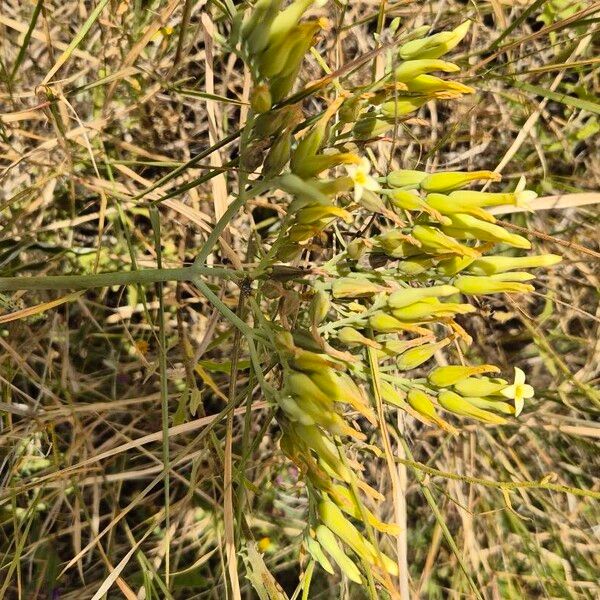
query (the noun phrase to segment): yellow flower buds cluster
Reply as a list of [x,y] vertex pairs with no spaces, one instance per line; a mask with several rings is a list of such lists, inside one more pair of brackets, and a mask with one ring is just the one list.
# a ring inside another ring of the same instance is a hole
[[[385,134],[394,124],[431,100],[447,100],[475,90],[446,77],[461,70],[455,63],[441,59],[467,35],[469,24],[425,38],[422,28],[397,49],[398,60],[380,81],[352,90],[343,76],[336,79],[336,98],[328,100],[325,83],[320,93],[321,112],[305,120],[299,103],[282,102],[291,91],[304,57],[325,21],[302,18],[315,0],[293,0],[282,10],[282,0],[258,0],[240,27],[241,52],[251,68],[255,84],[250,97],[254,118],[250,143],[269,150],[259,164],[262,179],[286,198],[285,217],[267,233],[272,244],[261,257],[257,273],[263,277],[275,263],[307,258],[307,276],[301,281],[290,281],[286,294],[297,284],[296,307],[306,302],[309,309],[293,311],[285,307],[287,296],[281,298],[276,310],[265,311],[265,322],[271,327],[280,365],[281,378],[277,400],[277,418],[282,430],[281,449],[297,466],[308,487],[309,519],[303,538],[304,550],[330,574],[336,565],[351,581],[362,584],[370,577],[389,591],[394,590],[390,577],[397,575],[397,564],[379,550],[371,533],[398,534],[397,525],[381,522],[365,504],[381,497],[359,474],[361,465],[345,451],[349,444],[360,450],[366,440],[360,424],[378,425],[377,406],[401,409],[423,423],[455,435],[457,428],[446,419],[451,415],[499,425],[518,415],[533,392],[520,369],[515,369],[514,384],[496,376],[500,370],[494,365],[434,365],[437,358],[473,341],[456,318],[478,310],[469,297],[497,293],[525,294],[533,291],[529,269],[554,265],[561,260],[557,255],[513,256],[505,253],[531,249],[529,239],[506,230],[487,209],[504,204],[525,205],[536,196],[520,182],[514,191],[484,192],[466,188],[483,182],[497,183],[501,176],[493,172],[398,170],[380,176],[362,150],[364,140]],[[375,387],[373,369],[384,363],[379,384]],[[374,398],[364,392],[368,383]],[[326,253],[324,262],[314,258]]]
[[368,565],[375,579],[385,587],[391,586],[389,575],[398,575],[397,565],[364,537],[350,519],[364,520],[372,527],[380,532],[396,535],[400,531],[396,525],[381,522],[364,504],[357,489],[370,499],[377,499],[379,495],[350,468],[352,461],[342,455],[343,448],[335,442],[336,438],[350,437],[357,441],[365,440],[365,435],[347,423],[340,410],[340,405],[347,405],[374,425],[376,421],[375,414],[364,394],[339,362],[326,355],[299,348],[286,334],[280,334],[280,347],[289,366],[284,372],[285,378],[279,401],[283,434],[281,441],[281,449],[298,467],[311,484],[313,492],[311,497],[318,520],[305,532],[304,545],[310,556],[328,572],[333,573],[331,560],[353,581],[361,583],[365,580],[356,564]]
[[[389,82],[385,89],[374,96],[372,106],[366,106],[360,118],[356,119],[354,133],[357,138],[362,139],[372,138],[383,134],[390,130],[398,119],[405,118],[431,100],[445,100],[457,98],[465,94],[474,93],[474,89],[459,82],[441,78],[431,73],[457,73],[461,68],[457,65],[439,58],[455,48],[469,31],[469,22],[465,22],[451,32],[444,32],[428,37],[421,37],[408,41],[399,48],[398,55],[400,62],[389,76]],[[423,35],[426,31],[420,31],[417,35]]]
[[[282,0],[258,0],[241,28],[241,40],[250,64],[254,69],[256,78],[260,81],[268,82],[268,87],[261,88],[268,91],[270,101],[279,102],[290,92],[297,77],[305,55],[312,45],[315,35],[328,23],[320,18],[301,22],[302,15],[316,0],[296,0],[281,11]],[[266,112],[271,107],[266,99],[256,107],[264,109],[257,112]]]

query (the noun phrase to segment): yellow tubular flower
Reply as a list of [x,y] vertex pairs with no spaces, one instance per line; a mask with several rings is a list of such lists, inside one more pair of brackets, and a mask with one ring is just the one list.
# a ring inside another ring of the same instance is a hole
[[525,400],[534,397],[534,388],[530,385],[525,383],[525,373],[519,368],[515,367],[514,383],[511,385],[504,388],[500,393],[505,397],[514,401],[515,411],[515,416],[519,416],[523,409]]
[[471,417],[486,423],[493,424],[505,424],[507,420],[489,411],[480,408],[472,404],[466,399],[452,391],[444,390],[438,395],[438,401],[441,407],[448,411],[461,416]]
[[396,81],[405,82],[412,80],[416,77],[434,71],[441,71],[450,73],[460,71],[460,67],[452,63],[441,60],[429,59],[422,59],[420,60],[413,60],[404,62],[394,71],[394,77]]
[[424,335],[431,333],[426,329],[410,323],[403,322],[389,314],[383,312],[379,312],[369,318],[369,325],[376,331],[384,333],[390,333],[404,331],[410,331]]
[[415,170],[396,170],[390,172],[387,177],[387,181],[389,185],[396,188],[411,189],[418,188],[422,180],[427,177],[428,174],[424,172]]
[[432,98],[428,95],[424,96],[406,97],[387,102],[381,105],[382,113],[389,118],[393,118],[406,115],[417,110]]
[[[476,204],[472,202],[464,201],[442,194],[437,193],[427,194],[425,201],[428,205],[443,215],[450,215],[458,213],[470,214],[486,221],[494,223],[497,220],[492,215]],[[449,220],[445,224],[452,224]]]
[[330,562],[325,555],[319,543],[308,534],[304,539],[307,550],[313,559],[320,564],[323,569],[330,574],[334,574],[334,570]]
[[324,218],[333,217],[342,218],[347,223],[351,223],[353,220],[351,213],[339,207],[332,205],[328,206],[318,205],[301,209],[296,217],[296,221],[301,224],[311,224]]
[[288,396],[285,396],[278,399],[278,404],[283,411],[290,420],[296,422],[309,426],[314,425],[315,423],[314,419],[302,409],[294,399]]
[[343,485],[335,484],[327,491],[338,506],[347,514],[357,519],[362,520],[364,514],[368,523],[379,531],[393,535],[398,535],[401,529],[397,524],[389,524],[381,522],[374,514],[365,507],[361,507],[354,496],[353,492]]
[[368,547],[364,538],[352,523],[345,517],[340,509],[330,500],[324,499],[318,504],[318,513],[322,523],[336,535],[354,551],[360,557],[370,563],[373,563],[376,559],[376,553]]
[[440,417],[437,412],[433,401],[430,396],[420,390],[412,389],[408,392],[407,400],[412,409],[418,413],[424,421],[430,424],[435,424],[448,433],[456,434],[458,430]]
[[470,397],[464,397],[471,404],[479,408],[508,415],[515,415],[515,408],[506,402],[494,398]]
[[365,278],[351,277],[344,277],[334,281],[332,285],[332,294],[335,299],[362,297],[371,295],[386,290],[386,288],[380,285],[374,283]]
[[321,545],[329,554],[344,574],[352,581],[356,583],[362,583],[362,578],[358,568],[340,547],[332,531],[322,524],[316,527],[316,533],[317,539]]
[[460,291],[457,287],[450,285],[442,285],[438,286],[418,288],[406,288],[396,291],[389,295],[388,300],[388,305],[392,308],[401,308],[407,306],[425,298],[437,298],[450,296]]
[[304,13],[316,0],[295,0],[284,10],[280,12],[274,20],[269,30],[268,43],[274,44],[288,37],[291,31],[298,23]]
[[407,306],[392,310],[393,316],[401,321],[415,322],[416,321],[425,321],[441,317],[452,317],[456,314],[465,314],[476,311],[475,307],[469,304],[451,303],[452,302],[442,303],[436,298],[426,298]]
[[334,406],[333,399],[329,395],[324,393],[312,380],[307,374],[297,371],[288,374],[287,382],[292,395],[300,399],[307,397],[318,404],[326,411],[332,411]]
[[517,257],[493,256],[476,259],[469,267],[469,272],[479,275],[491,275],[517,269],[522,269],[551,266],[562,261],[562,256],[551,254],[544,255]]
[[429,373],[428,380],[437,387],[445,387],[453,385],[462,380],[474,375],[491,372],[499,372],[500,370],[497,366],[485,364],[487,365],[471,366],[453,365],[437,367]]
[[349,469],[343,463],[340,458],[336,446],[324,434],[319,428],[313,425],[302,425],[294,425],[294,434],[309,448],[315,452],[320,461],[323,461],[337,478],[348,483],[352,480],[352,475]]
[[454,385],[454,389],[462,396],[475,397],[484,397],[499,393],[503,389],[507,386],[507,381],[503,379],[483,377],[471,377],[459,381]]
[[517,205],[517,194],[513,193],[497,193],[463,190],[450,192],[449,197],[458,203],[466,203],[482,207],[489,207],[503,205]]
[[488,276],[459,276],[454,280],[454,284],[462,293],[470,295],[481,295],[499,293],[529,293],[535,290],[534,286],[514,281],[501,281],[495,280]]
[[431,250],[442,253],[446,252],[456,254],[463,256],[478,257],[479,253],[475,250],[459,243],[453,238],[434,227],[423,225],[416,225],[412,231],[412,235],[422,244],[422,248],[426,251]]
[[450,343],[450,339],[445,339],[439,342],[425,344],[408,350],[399,356],[396,363],[399,369],[404,371],[414,369],[432,358],[435,353],[436,352]]
[[343,343],[350,346],[361,345],[371,347],[377,349],[381,348],[381,345],[377,342],[366,337],[352,327],[342,327],[337,334],[338,339]]
[[466,21],[450,32],[442,32],[425,38],[408,41],[399,48],[399,55],[403,60],[426,59],[436,59],[447,53],[458,45],[466,35],[470,26],[470,22]]
[[420,188],[427,192],[437,192],[444,193],[459,189],[474,181],[484,180],[487,181],[499,181],[502,177],[498,174],[491,171],[474,171],[470,172],[442,172],[430,174],[420,182]]
[[471,94],[475,93],[476,89],[458,82],[449,80],[445,80],[435,76],[424,74],[416,77],[406,83],[408,91],[429,94],[436,92],[450,91],[460,94]]
[[459,239],[472,239],[502,243],[518,248],[531,249],[531,243],[525,238],[519,235],[510,233],[500,226],[478,219],[467,214],[455,214],[450,216],[452,223],[450,226],[443,225],[442,229],[447,235],[455,237]]

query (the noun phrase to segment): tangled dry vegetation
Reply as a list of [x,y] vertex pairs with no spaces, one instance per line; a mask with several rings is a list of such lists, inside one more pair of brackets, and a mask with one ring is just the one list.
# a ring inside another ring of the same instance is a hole
[[[283,452],[275,404],[263,395],[246,341],[253,332],[222,316],[229,310],[258,331],[262,326],[243,305],[254,283],[207,277],[204,290],[190,281],[132,282],[126,277],[136,269],[184,267],[206,249],[206,266],[250,273],[286,214],[285,193],[268,189],[245,201],[214,245],[205,243],[251,170],[260,165],[270,146],[238,137],[250,114],[251,71],[227,46],[232,37],[232,0],[33,1],[3,0],[0,8],[0,277],[122,272],[128,284],[81,290],[28,290],[0,287],[0,494],[0,598],[77,600],[84,598],[345,598],[373,597],[373,589],[315,569],[303,538],[309,505],[303,476]],[[600,594],[599,425],[598,193],[600,189],[598,32],[599,2],[562,0],[527,2],[521,0],[392,2],[363,0],[310,7],[309,17],[328,17],[328,25],[304,60],[298,90],[334,73],[341,78],[302,100],[298,132],[311,125],[341,85],[351,88],[380,75],[396,36],[427,24],[433,32],[450,30],[470,19],[471,30],[451,57],[462,69],[458,81],[477,90],[451,102],[431,101],[361,147],[379,176],[400,168],[433,171],[497,170],[511,191],[523,175],[538,194],[530,213],[514,206],[495,209],[509,231],[530,240],[533,254],[561,254],[562,262],[538,273],[534,293],[473,296],[474,313],[460,322],[473,339],[467,355],[472,362],[493,362],[506,374],[520,366],[537,392],[519,418],[498,427],[445,415],[461,433],[430,427],[400,409],[389,414],[386,426],[397,462],[398,489],[394,489],[374,431],[368,434],[372,455],[361,458],[363,480],[387,499],[374,509],[381,522],[398,521],[401,533],[380,543],[401,567],[397,586],[412,598],[597,598]],[[328,259],[328,237],[318,234],[313,244],[261,289],[284,327],[294,321],[310,290],[289,285],[301,269],[318,273]],[[278,385],[277,359],[262,347],[260,377]],[[447,347],[434,354],[439,365],[452,363]],[[364,232],[389,214],[362,220]],[[359,452],[350,444],[346,459],[353,464]]]

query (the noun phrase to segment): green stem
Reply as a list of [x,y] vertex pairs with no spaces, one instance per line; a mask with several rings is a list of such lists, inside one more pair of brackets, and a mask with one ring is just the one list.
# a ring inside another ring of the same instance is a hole
[[225,268],[209,267],[194,265],[189,267],[165,269],[145,269],[134,271],[111,272],[87,275],[47,276],[21,277],[8,277],[0,278],[0,291],[35,290],[64,289],[84,289],[117,285],[148,284],[171,281],[190,281],[202,276],[213,276],[228,279],[237,279],[245,276],[241,272]]

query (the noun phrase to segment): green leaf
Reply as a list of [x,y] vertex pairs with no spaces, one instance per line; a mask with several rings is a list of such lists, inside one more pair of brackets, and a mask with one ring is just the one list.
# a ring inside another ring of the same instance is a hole
[[588,111],[596,114],[600,114],[600,104],[589,100],[585,100],[568,95],[563,93],[551,91],[542,87],[524,82],[513,80],[512,83],[515,87],[522,90],[566,105],[575,108]]

